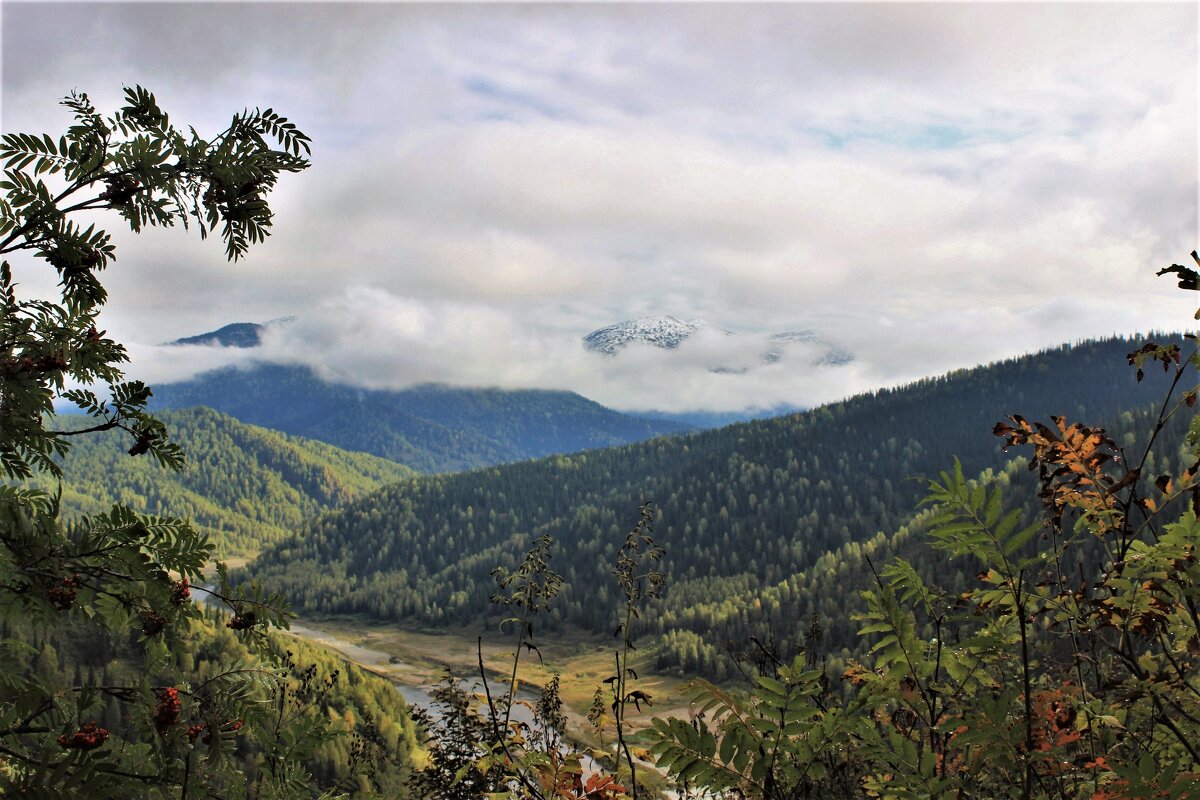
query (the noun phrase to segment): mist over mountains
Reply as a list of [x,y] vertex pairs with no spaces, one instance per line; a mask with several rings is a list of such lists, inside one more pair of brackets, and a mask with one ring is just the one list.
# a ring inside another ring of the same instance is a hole
[[441,315],[409,315],[405,307],[386,313],[354,307],[333,315],[322,309],[265,323],[235,322],[207,332],[132,348],[136,373],[153,386],[190,382],[203,374],[233,366],[251,369],[262,363],[302,366],[326,382],[369,391],[404,391],[430,384],[467,390],[486,388],[515,391],[560,391],[581,395],[611,409],[641,418],[676,420],[701,428],[796,410],[851,393],[855,387],[885,385],[887,380],[869,375],[870,365],[858,362],[852,351],[813,329],[768,333],[732,330],[697,319],[683,320],[670,316],[642,317],[615,323],[583,336],[570,331],[545,335],[506,327],[502,321],[448,311]]
[[197,335],[180,338],[166,343],[170,346],[189,345],[247,348],[254,348],[262,345],[264,333],[268,330],[290,324],[296,320],[294,316],[286,316],[264,323],[235,322],[225,325],[218,329]]
[[[762,341],[761,364],[774,364],[786,360],[813,366],[839,366],[848,364],[854,360],[853,354],[827,340],[819,331],[808,329],[776,333],[765,337],[739,333],[714,326],[701,319],[682,321],[673,316],[667,315],[627,320],[598,329],[584,337],[585,346],[591,351],[613,356],[632,345],[643,344],[674,351],[699,332],[711,333],[718,337],[738,337],[738,345]],[[732,366],[715,362],[711,368],[714,372],[743,373],[757,365]]]

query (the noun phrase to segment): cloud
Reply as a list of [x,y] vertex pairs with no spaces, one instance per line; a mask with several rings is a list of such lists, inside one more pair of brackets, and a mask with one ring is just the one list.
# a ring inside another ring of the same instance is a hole
[[[242,265],[225,264],[219,246],[171,231],[117,236],[120,259],[106,277],[113,298],[103,321],[117,338],[150,344],[240,321],[294,314],[302,320],[271,352],[356,383],[428,380],[459,384],[568,388],[617,407],[732,408],[813,402],[1087,336],[1184,324],[1192,309],[1151,275],[1195,247],[1197,235],[1197,8],[1184,4],[767,4],[757,5],[151,4],[88,3],[3,5],[3,129],[57,130],[65,121],[51,99],[76,85],[111,107],[121,82],[147,82],[177,119],[214,131],[242,106],[273,105],[314,138],[314,168],[284,180],[275,195],[276,234]],[[693,342],[687,351],[632,353],[600,363],[579,348],[579,337],[612,321],[667,313],[753,334],[814,327],[857,355],[853,366],[806,373],[794,365],[715,374],[708,367],[732,342]],[[43,278],[27,271],[27,286],[53,290]]]
[[[210,346],[159,346],[136,343],[131,347],[132,371],[149,383],[170,382],[223,366],[251,366],[257,361],[306,365],[327,380],[378,389],[401,389],[428,382],[465,387],[538,388],[574,391],[618,410],[705,411],[804,406],[921,375],[878,369],[895,352],[924,345],[931,359],[939,357],[936,349],[913,339],[928,332],[902,334],[865,363],[831,366],[817,364],[831,347],[827,342],[772,343],[767,335],[741,331],[733,333],[712,325],[699,329],[674,351],[636,342],[612,357],[587,350],[579,336],[548,334],[542,322],[473,303],[421,300],[362,285],[347,287],[289,325],[266,328],[260,348],[245,349]],[[775,362],[765,359],[771,349],[781,355]],[[964,317],[957,322],[964,330],[973,323]],[[945,331],[947,319],[929,327]]]

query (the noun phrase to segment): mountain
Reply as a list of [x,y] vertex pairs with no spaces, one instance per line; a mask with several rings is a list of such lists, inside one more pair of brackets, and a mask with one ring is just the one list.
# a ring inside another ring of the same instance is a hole
[[167,344],[172,346],[185,345],[201,345],[208,346],[215,345],[225,347],[248,348],[256,347],[261,345],[261,336],[265,326],[255,323],[232,323],[210,332],[174,340]]
[[640,411],[636,415],[649,419],[673,421],[699,429],[709,429],[723,427],[737,423],[770,418],[801,412],[803,408],[787,405],[770,408],[729,412],[707,411],[682,412]]
[[[698,331],[713,327],[703,320],[696,319],[684,321],[668,315],[627,320],[598,329],[583,338],[588,350],[612,356],[632,343],[643,343],[666,349],[676,349],[686,340]],[[814,359],[809,359],[806,363],[816,366],[839,366],[853,362],[853,354],[828,340],[817,330],[801,330],[777,333],[764,338],[762,364],[772,364],[783,360],[789,347],[796,344],[815,345],[821,353]],[[715,372],[741,373],[747,371],[746,367],[735,368],[719,365],[712,367]],[[723,329],[716,329],[726,336],[750,336]]]
[[[408,479],[312,520],[292,538],[260,553],[249,575],[302,600],[307,612],[356,613],[413,625],[467,624],[489,617],[493,567],[513,569],[534,538],[548,532],[558,540],[551,565],[568,583],[555,602],[557,621],[611,633],[619,592],[611,577],[612,561],[642,502],[655,502],[655,538],[666,547],[667,597],[644,616],[643,629],[658,635],[664,665],[710,670],[724,642],[789,635],[819,613],[830,651],[847,655],[857,625],[846,615],[871,577],[864,556],[902,543],[926,484],[959,457],[968,476],[1003,469],[1006,482],[1030,480],[1019,457],[1004,454],[991,428],[997,421],[1016,412],[1036,420],[1060,413],[1070,420],[1111,425],[1118,438],[1154,423],[1148,409],[1163,393],[1167,376],[1152,372],[1139,384],[1125,360],[1140,343],[1120,338],[1064,347],[863,395],[798,414],[577,455],[508,465],[470,473]],[[1153,469],[1163,471],[1178,457],[1177,445],[1167,438]],[[925,553],[920,563],[947,572],[946,562]]]
[[[107,511],[113,503],[125,503],[144,513],[186,517],[215,540],[224,556],[252,553],[269,542],[281,540],[318,512],[363,496],[383,485],[411,475],[411,471],[388,460],[253,426],[204,407],[162,413],[170,434],[186,451],[189,465],[181,474],[166,470],[148,458],[130,458],[126,438],[114,431],[77,438],[64,463],[62,508],[66,515]],[[57,420],[63,429],[87,427],[91,418],[65,415]]]
[[673,421],[643,419],[615,412],[573,393],[559,391],[467,389],[427,385],[399,391],[362,389],[323,381],[308,368],[263,363],[247,369],[229,368],[207,373],[189,381],[155,386],[153,404],[155,408],[210,407],[249,423],[332,444],[343,449],[374,454],[425,472],[454,471],[575,451],[617,445],[690,430],[689,426]]
[[818,331],[810,330],[776,333],[769,338],[770,348],[763,358],[770,364],[780,360],[788,345],[796,343],[812,344],[820,346],[824,353],[813,363],[820,366],[838,366],[850,363],[854,358],[851,353],[826,340]]
[[262,334],[270,328],[291,324],[295,318],[290,316],[276,319],[262,324],[245,322],[231,323],[216,330],[188,337],[177,339],[165,344],[169,346],[192,345],[230,347],[248,349],[262,345]]
[[645,343],[666,349],[675,349],[693,333],[708,324],[700,320],[681,321],[670,315],[627,320],[593,331],[584,338],[586,347],[592,351],[613,355],[626,346],[635,342]]

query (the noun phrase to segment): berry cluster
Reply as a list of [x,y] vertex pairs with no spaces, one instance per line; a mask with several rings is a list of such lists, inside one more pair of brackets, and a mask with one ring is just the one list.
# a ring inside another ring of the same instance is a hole
[[4,373],[9,377],[16,377],[26,373],[41,375],[64,369],[69,365],[62,353],[55,354],[36,357],[24,356],[19,359],[9,357],[2,362]]
[[47,260],[58,270],[68,277],[76,276],[97,268],[101,263],[103,257],[101,251],[94,249],[90,249],[82,251],[69,247],[61,247],[57,250],[46,254]]
[[128,202],[142,187],[140,181],[129,176],[119,175],[106,179],[106,190],[99,195],[99,199],[109,201],[111,205],[120,205]]
[[251,628],[258,622],[254,612],[248,611],[235,614],[227,624],[227,627],[233,630],[245,630]]
[[133,446],[128,450],[128,454],[132,456],[138,456],[146,453],[154,443],[156,439],[155,435],[147,431],[138,432],[137,438]]
[[155,709],[153,720],[155,728],[159,734],[165,736],[169,730],[178,720],[181,706],[178,689],[174,687],[166,687],[159,694],[158,703]]
[[50,588],[47,592],[48,597],[55,608],[61,611],[68,610],[74,604],[77,594],[77,590],[83,583],[83,577],[77,574],[62,579],[61,584]]
[[152,609],[139,611],[142,623],[142,633],[146,636],[153,636],[161,632],[166,625],[168,621],[165,617]]
[[[203,733],[202,743],[210,744],[212,740],[212,731],[207,723],[199,723],[188,727],[186,734],[190,742],[194,743],[201,733]],[[224,730],[230,733],[235,733],[241,729],[244,725],[244,721],[240,719],[235,720],[227,720],[218,730]]]
[[190,598],[190,585],[187,578],[184,578],[173,585],[170,591],[170,602],[177,606],[181,605]]
[[109,736],[109,730],[102,728],[98,728],[96,722],[89,722],[81,727],[78,731],[68,736],[64,735],[57,738],[58,745],[65,749],[92,750],[101,746]]

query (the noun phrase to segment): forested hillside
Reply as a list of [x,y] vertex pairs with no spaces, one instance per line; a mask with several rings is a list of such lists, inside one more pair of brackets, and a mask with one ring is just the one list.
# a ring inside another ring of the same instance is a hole
[[[201,752],[220,752],[241,762],[252,787],[263,766],[263,748],[242,734],[237,720],[220,720],[221,673],[258,662],[253,652],[239,636],[225,626],[228,618],[210,609],[190,623],[186,635],[173,636],[154,673],[142,676],[137,656],[141,635],[137,632],[98,631],[77,625],[48,630],[6,621],[0,626],[0,639],[24,642],[17,663],[7,665],[37,676],[65,698],[74,695],[70,687],[103,686],[106,690],[80,700],[79,717],[110,733],[105,747],[120,748],[129,717],[143,681],[157,687],[170,686],[170,676],[175,669],[192,676],[190,685],[177,686],[182,702],[169,726],[158,716],[162,746],[178,748],[184,740],[201,745]],[[333,736],[325,737],[304,762],[321,788],[340,789],[354,797],[399,795],[412,765],[418,736],[403,698],[387,680],[344,662],[326,650],[281,634],[272,634],[270,646],[287,665],[287,687],[290,693],[279,720],[307,715],[320,724],[327,723]],[[376,742],[357,769],[349,758],[357,736]],[[273,706],[276,700],[268,695],[259,699]],[[216,735],[207,728],[217,722]],[[295,735],[280,728],[282,737]],[[228,790],[233,797],[243,788]]]
[[691,429],[682,423],[666,420],[646,420],[618,413],[573,393],[553,391],[517,391],[420,386],[402,391],[369,390],[325,382],[307,368],[264,364],[248,369],[229,368],[208,373],[187,382],[155,386],[154,408],[211,407],[245,422],[325,442],[347,450],[370,453],[427,472],[447,472],[633,442]]
[[[407,468],[368,454],[347,452],[327,444],[249,425],[205,407],[163,413],[173,439],[181,444],[189,457],[186,470],[172,472],[145,458],[129,458],[127,445],[117,430],[80,438],[64,463],[62,508],[66,515],[106,512],[114,503],[123,503],[142,513],[188,517],[198,529],[209,534],[223,556],[247,554],[296,530],[306,518],[411,474]],[[66,416],[59,421],[64,429],[88,427],[88,418]]]
[[[867,609],[860,592],[876,588],[872,565],[879,570],[899,556],[912,564],[924,579],[949,591],[940,601],[951,607],[962,590],[977,583],[978,562],[964,559],[951,563],[932,547],[927,533],[928,515],[914,508],[910,520],[896,529],[881,529],[869,537],[857,538],[823,554],[803,570],[771,584],[752,580],[731,580],[718,592],[710,591],[702,580],[675,586],[664,615],[646,620],[646,628],[663,636],[656,654],[658,668],[722,678],[732,675],[732,665],[726,657],[729,647],[755,656],[748,637],[771,642],[784,655],[807,649],[832,658],[830,671],[839,672],[846,656],[861,654],[870,641],[858,635],[861,624],[855,617]],[[1027,453],[998,457],[997,468],[987,467],[975,477],[979,484],[1002,488],[1012,506],[1023,510],[1022,523],[1034,522],[1041,516],[1036,475],[1027,469]],[[1190,420],[1178,415],[1169,420],[1143,468],[1145,487],[1158,474],[1183,471],[1190,463],[1183,444]],[[1147,442],[1160,408],[1149,405],[1112,417],[1107,430],[1118,443]],[[1083,564],[1103,563],[1105,555],[1098,541],[1084,541],[1078,554]],[[820,641],[810,641],[813,619],[820,630]],[[930,628],[917,631],[927,639],[935,634]],[[951,462],[943,470],[952,471]]]
[[[550,532],[558,542],[553,564],[569,584],[557,603],[559,619],[609,632],[617,592],[609,574],[614,554],[643,500],[657,504],[656,539],[667,547],[668,597],[648,619],[669,645],[663,667],[685,662],[702,668],[694,635],[703,634],[710,654],[724,636],[745,639],[772,627],[795,633],[798,613],[843,611],[862,573],[862,561],[844,555],[907,524],[926,488],[923,478],[935,477],[959,457],[968,476],[1008,462],[990,429],[1011,412],[1038,419],[1058,414],[1086,422],[1135,424],[1129,410],[1144,409],[1163,394],[1161,373],[1137,382],[1125,356],[1140,343],[1126,339],[1112,339],[1056,349],[858,397],[797,415],[742,424],[698,434],[462,474],[409,479],[312,521],[296,536],[267,549],[251,567],[250,575],[282,590],[307,612],[353,612],[416,625],[474,621],[487,614],[494,566],[513,567],[534,536]],[[852,623],[845,619],[830,643],[838,648],[849,642]]]

